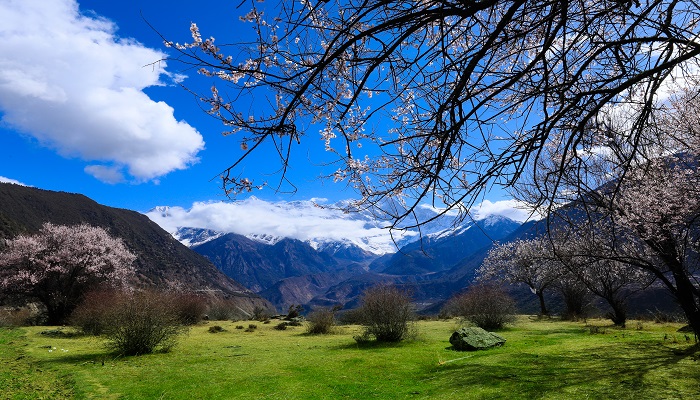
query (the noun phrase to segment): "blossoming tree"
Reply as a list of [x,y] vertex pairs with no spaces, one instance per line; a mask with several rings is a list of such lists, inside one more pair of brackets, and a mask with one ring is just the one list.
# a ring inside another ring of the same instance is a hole
[[87,225],[63,226],[47,223],[34,235],[21,235],[8,241],[0,256],[0,287],[3,291],[37,299],[47,307],[49,325],[63,323],[78,304],[86,292],[101,284],[123,285],[133,274],[133,262],[137,257],[126,248],[121,239],[112,237],[104,229]]
[[629,297],[636,292],[647,288],[655,281],[656,276],[647,270],[605,255],[613,254],[610,243],[614,243],[618,238],[603,235],[597,230],[586,230],[571,234],[566,238],[554,243],[556,250],[556,257],[561,261],[561,265],[579,282],[585,286],[589,291],[607,302],[611,310],[607,315],[615,325],[625,326],[627,318],[627,309]]
[[585,315],[586,300],[591,292],[575,271],[562,262],[561,255],[555,254],[555,247],[561,251],[563,246],[559,243],[554,243],[551,237],[540,236],[536,238],[518,240],[497,245],[492,249],[476,273],[478,281],[498,281],[513,284],[524,284],[538,297],[541,315],[547,315],[548,311],[545,301],[545,291],[556,289],[560,294],[565,306],[564,317],[569,318],[577,318]]
[[477,271],[478,280],[498,280],[513,284],[521,283],[527,285],[531,292],[537,296],[539,300],[541,315],[549,315],[545,301],[544,292],[555,285],[561,272],[561,266],[554,258],[546,239],[532,239],[530,240],[519,240],[498,245],[491,250],[481,266]]
[[700,241],[700,174],[697,163],[699,159],[697,153],[690,156],[686,154],[670,155],[650,162],[642,169],[636,169],[630,172],[626,183],[622,185],[615,196],[605,194],[596,200],[596,209],[610,214],[612,227],[616,231],[617,240],[609,241],[606,252],[594,254],[627,264],[654,275],[669,291],[683,310],[696,334],[700,334]]

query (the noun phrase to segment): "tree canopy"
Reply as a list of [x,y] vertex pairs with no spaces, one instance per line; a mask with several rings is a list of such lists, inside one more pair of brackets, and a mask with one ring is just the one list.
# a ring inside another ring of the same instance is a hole
[[[376,206],[397,226],[419,225],[412,210],[423,201],[465,214],[478,197],[495,186],[513,189],[526,177],[529,181],[528,192],[537,194],[535,205],[551,205],[559,192],[558,183],[564,171],[586,166],[588,154],[613,139],[627,149],[620,165],[627,167],[644,152],[646,126],[665,103],[674,84],[690,85],[698,69],[700,4],[695,1],[661,0],[632,1],[524,0],[466,2],[449,0],[403,1],[372,0],[282,1],[274,6],[251,1],[251,11],[240,19],[254,28],[256,35],[252,42],[219,45],[212,36],[206,40],[195,23],[191,25],[192,42],[184,44],[165,41],[179,51],[178,59],[214,79],[210,94],[198,94],[211,113],[222,121],[228,134],[238,134],[243,151],[222,174],[224,189],[230,194],[248,191],[265,183],[241,175],[245,158],[273,143],[280,168],[279,188],[285,185],[293,147],[302,141],[322,141],[336,161],[337,169],[329,178],[351,184],[362,196],[352,207]],[[622,116],[624,130],[610,124]]]
[[6,246],[0,254],[0,289],[41,301],[47,308],[49,324],[63,323],[87,292],[102,284],[122,285],[133,275],[133,262],[137,257],[126,248],[121,239],[112,237],[104,229],[84,224],[72,226],[64,226],[45,223],[39,232],[33,235],[22,235],[7,241]]

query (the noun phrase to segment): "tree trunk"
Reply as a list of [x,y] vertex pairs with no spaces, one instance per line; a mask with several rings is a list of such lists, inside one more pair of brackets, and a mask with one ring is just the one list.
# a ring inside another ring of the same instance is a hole
[[608,316],[616,326],[625,327],[626,325],[626,307],[623,301],[618,300],[613,298],[609,298],[605,300],[607,300],[612,309]]
[[586,300],[586,292],[582,290],[578,290],[574,288],[561,288],[561,294],[564,300],[566,309],[564,313],[564,319],[576,320],[576,319],[584,316],[584,308]]
[[543,291],[539,290],[535,292],[536,293],[539,299],[540,306],[541,310],[541,315],[549,315],[548,311],[546,307]]
[[668,250],[674,247],[667,246],[666,248],[661,247],[661,250],[667,249],[667,252],[659,251],[661,258],[672,273],[675,287],[669,282],[665,282],[668,289],[669,289],[684,312],[690,326],[693,330],[697,339],[700,334],[700,296],[698,296],[698,289],[691,280],[691,276],[682,263],[678,261],[678,257],[675,253]]
[[694,287],[687,274],[677,274],[673,273],[676,285],[675,292],[673,289],[672,291],[679,305],[683,310],[690,326],[693,330],[697,339],[700,334],[700,300],[694,293]]

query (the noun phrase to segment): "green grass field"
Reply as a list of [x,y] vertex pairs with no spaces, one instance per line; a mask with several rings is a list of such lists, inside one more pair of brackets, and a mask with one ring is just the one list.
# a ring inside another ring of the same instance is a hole
[[[700,353],[683,334],[676,333],[678,324],[630,323],[627,329],[609,328],[602,319],[587,323],[604,327],[594,335],[586,324],[549,320],[538,321],[522,316],[515,325],[499,333],[508,340],[504,347],[478,352],[456,352],[450,349],[448,339],[456,327],[456,321],[422,321],[417,324],[417,340],[391,345],[357,345],[352,338],[358,327],[340,327],[334,335],[308,336],[302,326],[278,332],[272,324],[256,323],[258,327],[253,333],[234,328],[241,322],[212,322],[194,327],[170,353],[122,358],[109,354],[103,349],[101,339],[87,336],[55,337],[40,334],[47,327],[0,328],[0,399],[51,399],[74,398],[115,399],[411,399],[468,399],[472,398],[537,399],[686,399],[700,398]],[[227,331],[214,334],[207,331],[213,325],[221,325]]]

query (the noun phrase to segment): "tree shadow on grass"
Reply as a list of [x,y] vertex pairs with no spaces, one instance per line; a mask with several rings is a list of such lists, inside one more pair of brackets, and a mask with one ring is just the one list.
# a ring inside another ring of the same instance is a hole
[[675,365],[682,359],[695,357],[687,352],[679,352],[659,344],[638,344],[623,344],[560,354],[538,354],[536,348],[532,348],[532,352],[500,353],[497,359],[486,357],[456,357],[455,362],[448,361],[426,371],[424,379],[438,380],[440,389],[446,392],[462,390],[468,395],[471,391],[487,397],[526,398],[552,397],[557,398],[677,398],[682,398],[689,393],[677,393],[677,388],[667,382],[668,377],[659,377],[672,370],[673,379],[684,379],[688,382],[700,382],[700,368],[690,369]]
[[121,357],[105,352],[103,353],[95,353],[73,354],[66,353],[59,356],[53,357],[48,359],[34,360],[36,364],[54,365],[71,364],[73,365],[78,364],[101,364],[107,361],[112,361]]
[[373,340],[369,340],[365,341],[356,342],[358,341],[349,342],[345,344],[337,345],[330,348],[336,350],[358,349],[365,350],[387,349],[390,348],[399,348],[405,346],[406,341],[396,342],[384,342]]

